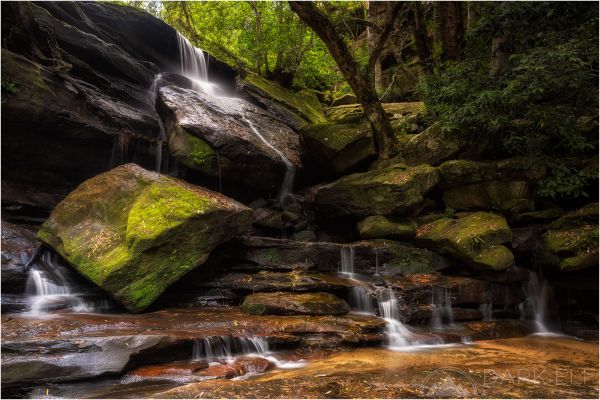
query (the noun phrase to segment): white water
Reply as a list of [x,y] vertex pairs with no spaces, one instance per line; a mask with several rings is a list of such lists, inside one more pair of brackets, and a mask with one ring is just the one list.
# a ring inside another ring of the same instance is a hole
[[490,303],[484,303],[479,306],[479,311],[481,312],[484,321],[488,321],[493,319],[493,305]]
[[[156,144],[155,157],[155,172],[161,172],[162,160],[162,155],[163,143],[167,140],[164,125],[161,117],[156,112],[156,119],[158,123],[159,127],[159,137]],[[149,92],[152,104],[156,111],[156,101],[158,94],[158,84],[161,78],[162,78],[162,74],[158,73],[155,77],[150,87]]]
[[341,247],[340,252],[340,273],[345,275],[353,279],[355,275],[354,272],[354,267],[355,251],[353,245],[349,245]]
[[439,330],[444,328],[446,323],[448,325],[453,325],[453,314],[450,290],[442,287],[432,286],[431,321],[431,325],[433,329]]
[[106,310],[110,308],[110,301],[93,293],[84,294],[80,288],[71,277],[73,273],[69,268],[59,263],[57,255],[45,249],[40,255],[40,260],[32,265],[29,271],[25,289],[29,310],[26,315],[34,317],[42,317],[48,315],[48,312],[59,309],[77,312],[93,312]]
[[550,287],[547,281],[541,277],[534,271],[529,271],[529,280],[525,286],[524,289],[526,297],[525,301],[518,306],[521,312],[521,319],[527,319],[531,318],[534,320],[536,328],[536,333],[544,334],[547,333],[551,333],[551,331],[546,324],[548,305],[548,300],[550,296]]
[[192,81],[194,89],[212,95],[216,95],[218,91],[218,85],[208,80],[208,64],[207,57],[202,50],[192,45],[187,38],[186,38],[177,31],[177,38],[180,57],[180,73]]
[[244,337],[216,336],[207,338],[195,340],[193,346],[193,360],[205,360],[209,362],[209,365],[218,365],[235,361],[235,356],[254,356],[264,358],[272,362],[276,367],[284,369],[300,368],[307,364],[301,361],[296,362],[284,361],[277,358],[269,349],[268,341],[264,338],[258,337]]
[[268,147],[274,151],[282,160],[285,164],[286,170],[282,184],[277,197],[278,201],[281,201],[287,194],[291,193],[293,187],[293,183],[295,174],[295,169],[293,165],[285,155],[278,149],[274,147],[271,143],[267,141],[264,137],[254,126],[250,120],[246,118],[246,116],[242,115],[242,118],[250,128],[255,135]]

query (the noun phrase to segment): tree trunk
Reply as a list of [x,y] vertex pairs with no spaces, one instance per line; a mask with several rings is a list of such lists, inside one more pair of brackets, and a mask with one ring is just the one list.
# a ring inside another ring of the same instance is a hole
[[413,34],[420,63],[424,73],[427,75],[431,74],[432,70],[432,61],[431,56],[427,42],[427,33],[424,21],[423,13],[421,5],[418,1],[417,2],[412,3],[412,20]]
[[459,60],[463,58],[464,42],[464,28],[462,8],[462,2],[449,1],[447,2],[441,2],[437,3],[439,10],[439,28],[442,45],[442,52],[441,56],[442,60]]
[[509,62],[509,53],[507,50],[506,36],[503,35],[492,40],[491,49],[490,75],[495,76],[502,73],[507,70]]
[[[345,79],[353,90],[364,111],[364,116],[370,121],[378,153],[380,158],[385,159],[390,158],[390,139],[393,135],[391,125],[376,93],[372,80],[369,76],[369,72],[362,71],[361,69],[332,23],[312,2],[290,1],[290,7],[321,39],[328,49]],[[377,47],[381,48],[379,42]]]

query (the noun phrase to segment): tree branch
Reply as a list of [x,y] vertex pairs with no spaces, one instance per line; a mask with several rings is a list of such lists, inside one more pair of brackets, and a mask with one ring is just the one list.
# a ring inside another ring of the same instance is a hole
[[368,63],[368,71],[371,73],[374,69],[376,63],[390,34],[394,26],[394,23],[402,5],[403,4],[399,2],[395,2],[391,11],[388,15],[388,19],[387,19],[383,29],[379,35],[375,46],[369,58]]

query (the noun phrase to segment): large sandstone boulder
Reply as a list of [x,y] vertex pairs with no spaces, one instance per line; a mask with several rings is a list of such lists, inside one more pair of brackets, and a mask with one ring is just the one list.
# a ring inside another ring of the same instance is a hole
[[241,306],[241,310],[249,314],[260,315],[340,315],[347,314],[350,310],[349,305],[343,300],[329,293],[322,292],[312,293],[304,293],[300,294],[283,292],[275,292],[271,293],[256,293],[247,296]]
[[217,97],[196,91],[175,86],[169,86],[160,88],[158,99],[160,109],[165,119],[170,152],[182,163],[207,175],[217,177],[243,184],[247,186],[276,191],[280,188],[287,170],[286,162],[282,155],[297,169],[301,169],[299,135],[271,114],[241,99],[224,97]]
[[458,258],[474,268],[493,270],[504,270],[514,265],[514,257],[510,250],[501,244],[510,242],[512,238],[512,233],[505,219],[497,214],[482,212],[474,213],[461,213],[457,219],[443,218],[421,226],[417,229],[416,238],[417,244]]
[[41,244],[35,237],[35,230],[29,227],[13,224],[2,220],[1,235],[1,271],[2,293],[23,293],[27,277],[26,266]]
[[425,194],[431,190],[437,183],[439,179],[438,171],[433,167],[426,165],[409,167],[399,164],[388,168],[349,175],[322,187],[318,189],[315,198],[316,204],[326,213],[331,216],[348,215],[365,216],[374,215],[405,214],[414,210],[423,202]]
[[144,310],[170,285],[187,272],[204,262],[214,247],[248,228],[252,221],[252,213],[250,209],[220,194],[165,176],[145,170],[134,164],[126,164],[84,182],[54,209],[51,215],[38,231],[38,238],[52,247],[60,254],[81,274],[108,292],[130,310],[136,312]]

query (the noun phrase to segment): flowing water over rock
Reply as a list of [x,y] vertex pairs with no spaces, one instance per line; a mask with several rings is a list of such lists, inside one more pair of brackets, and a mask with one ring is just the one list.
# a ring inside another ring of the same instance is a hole
[[187,38],[186,38],[177,31],[177,38],[180,56],[181,74],[189,79],[193,82],[194,89],[199,90],[211,95],[215,95],[218,94],[218,85],[208,80],[208,64],[207,57],[202,50],[192,45]]
[[59,262],[58,256],[50,250],[43,250],[37,262],[33,262],[28,275],[26,286],[26,293],[29,309],[26,315],[37,318],[45,316],[51,311],[62,310],[69,310],[75,312],[101,312],[111,310],[112,306],[108,297],[91,288],[77,282],[77,277],[71,268]]
[[525,301],[519,305],[521,313],[521,319],[533,319],[535,323],[537,333],[542,334],[549,334],[553,332],[551,330],[547,325],[548,302],[551,289],[548,282],[537,273],[533,271],[529,271],[529,280],[524,285],[524,289],[526,296]]
[[431,321],[431,325],[434,330],[440,330],[444,328],[445,324],[452,325],[454,321],[453,316],[452,303],[450,290],[442,287],[434,286],[432,288]]
[[282,201],[283,197],[291,193],[293,188],[293,184],[295,173],[295,169],[293,165],[287,157],[280,150],[276,148],[269,142],[265,138],[255,127],[250,120],[246,118],[246,116],[242,115],[242,118],[250,128],[255,135],[267,146],[275,152],[281,158],[285,165],[286,170],[282,184],[277,196],[278,201]]

